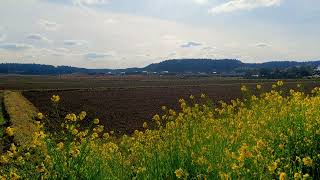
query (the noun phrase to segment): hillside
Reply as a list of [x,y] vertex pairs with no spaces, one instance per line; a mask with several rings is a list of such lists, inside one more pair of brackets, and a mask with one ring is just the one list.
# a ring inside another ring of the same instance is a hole
[[228,72],[233,71],[238,68],[243,67],[245,64],[238,60],[224,59],[220,60],[204,59],[178,59],[176,60],[167,60],[160,63],[154,64],[152,64],[144,68],[145,70],[155,72],[167,71],[172,72],[178,73],[197,72]]
[[0,73],[5,74],[19,74],[42,75],[47,75],[70,74],[74,73],[91,74],[115,74],[128,73],[126,74],[149,72],[155,72],[157,73],[164,72],[181,74],[186,73],[210,73],[214,72],[219,73],[224,73],[245,72],[249,71],[262,69],[279,70],[283,70],[288,68],[301,67],[309,67],[314,68],[320,66],[320,61],[308,61],[304,62],[288,61],[273,61],[262,63],[244,63],[238,60],[232,59],[222,59],[218,60],[214,59],[175,59],[171,60],[166,60],[158,63],[151,64],[143,68],[112,69],[92,69],[80,68],[68,66],[58,66],[35,64],[26,64],[8,63],[4,63],[0,64]]

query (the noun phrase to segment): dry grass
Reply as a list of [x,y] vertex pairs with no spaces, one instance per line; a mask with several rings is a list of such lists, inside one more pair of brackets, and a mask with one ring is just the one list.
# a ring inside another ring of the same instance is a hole
[[4,112],[3,107],[3,93],[4,92],[0,91],[0,152],[2,152],[3,148],[3,144],[4,140],[3,138],[5,125],[6,121],[4,117],[3,110]]
[[4,91],[4,104],[7,112],[9,116],[11,125],[15,130],[14,140],[17,144],[24,145],[30,143],[32,139],[33,132],[35,131],[35,127],[33,121],[37,111],[35,107],[25,98],[24,98],[20,92],[8,91]]

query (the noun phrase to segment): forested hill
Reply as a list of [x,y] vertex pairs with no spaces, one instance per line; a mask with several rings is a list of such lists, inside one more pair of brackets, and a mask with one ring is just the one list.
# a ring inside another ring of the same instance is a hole
[[178,73],[197,72],[228,72],[233,71],[238,68],[243,67],[245,64],[238,60],[226,59],[217,60],[205,59],[180,59],[176,60],[167,60],[160,63],[154,64],[152,64],[144,68],[146,71],[157,72],[165,71]]
[[222,73],[245,72],[264,69],[275,70],[282,70],[290,68],[306,67],[311,68],[315,68],[320,66],[320,61],[297,62],[295,61],[274,61],[263,63],[244,63],[238,60],[232,59],[223,59],[219,60],[207,59],[175,59],[171,60],[167,60],[159,63],[151,64],[143,68],[114,69],[91,69],[81,68],[66,66],[58,66],[35,64],[28,64],[6,63],[0,64],[0,74],[19,74],[42,75],[70,74],[75,73],[94,74],[103,73],[116,74],[125,73],[154,72],[161,73],[159,72],[178,73],[214,73],[212,72]]
[[219,60],[205,59],[178,59],[174,60],[168,60],[158,63],[150,65],[144,68],[145,70],[158,72],[163,71],[186,73],[187,72],[208,72],[206,73],[215,72],[226,72],[243,71],[251,69],[284,69],[288,68],[305,66],[312,67],[316,67],[320,66],[320,61],[308,61],[304,62],[288,61],[273,61],[262,63],[244,63],[238,60],[232,59],[223,59]]
[[91,73],[104,73],[110,71],[107,69],[92,69],[80,68],[68,66],[54,66],[50,65],[34,64],[28,64],[8,63],[4,63],[0,64],[0,73],[5,74],[16,74],[37,75],[55,75],[62,74],[83,73],[87,74]]

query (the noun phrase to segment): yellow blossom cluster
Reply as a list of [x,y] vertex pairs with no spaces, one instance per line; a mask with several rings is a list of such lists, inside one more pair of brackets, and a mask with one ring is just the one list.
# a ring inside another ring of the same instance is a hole
[[58,103],[60,100],[60,96],[58,95],[54,95],[51,97],[51,101],[54,103]]

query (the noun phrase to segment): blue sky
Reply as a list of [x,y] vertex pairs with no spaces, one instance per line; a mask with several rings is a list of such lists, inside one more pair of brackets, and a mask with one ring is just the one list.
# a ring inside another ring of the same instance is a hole
[[314,0],[160,0],[6,0],[0,0],[0,62],[36,63],[58,65],[68,65],[92,68],[111,68],[140,67],[166,59],[179,58],[236,58],[246,62],[262,62],[272,60],[320,60],[320,44],[320,0]]

